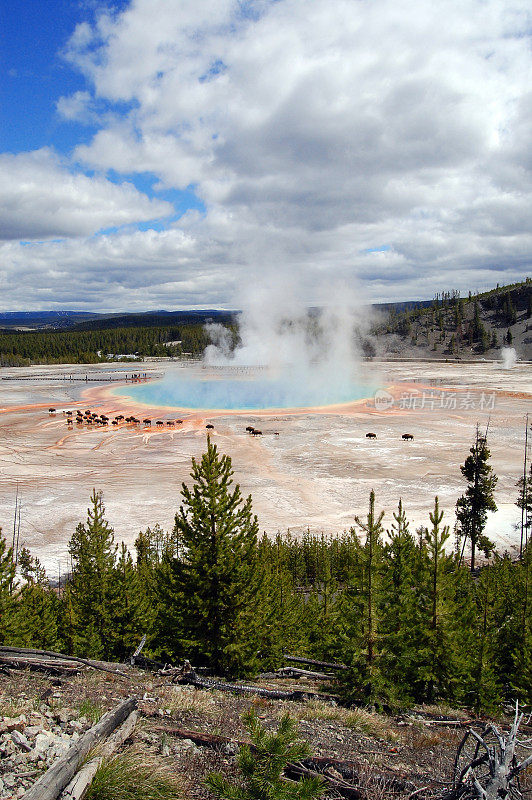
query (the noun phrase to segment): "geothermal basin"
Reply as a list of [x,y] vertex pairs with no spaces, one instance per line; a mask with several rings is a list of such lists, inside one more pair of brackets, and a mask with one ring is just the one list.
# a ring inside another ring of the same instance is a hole
[[[502,549],[515,549],[519,542],[516,482],[522,473],[525,415],[532,410],[532,371],[530,363],[518,363],[508,371],[493,363],[398,362],[363,363],[363,381],[344,375],[334,387],[299,387],[300,395],[281,398],[274,377],[259,369],[152,363],[114,367],[103,365],[2,369],[0,384],[0,524],[11,542],[17,486],[21,505],[20,538],[53,574],[68,569],[67,543],[77,524],[85,519],[91,489],[102,490],[108,519],[118,540],[132,546],[139,531],[157,523],[169,531],[180,502],[181,483],[190,478],[191,458],[202,456],[208,432],[221,451],[231,456],[235,475],[244,495],[251,494],[261,530],[273,535],[278,531],[339,533],[353,526],[354,516],[366,513],[369,491],[375,488],[378,508],[385,510],[384,526],[390,528],[399,497],[403,500],[412,528],[426,523],[436,493],[451,529],[454,523],[454,504],[466,486],[459,470],[473,442],[477,421],[484,432],[489,420],[488,440],[492,455],[491,462],[499,479],[495,492],[499,511],[489,519],[488,531]],[[103,428],[68,426],[63,411],[89,410],[99,413],[152,419],[152,426],[126,425]],[[139,369],[152,376],[165,372],[163,379],[134,384],[121,379]],[[263,434],[254,438],[245,432],[248,425],[261,429]],[[413,441],[402,440],[402,433],[412,433]],[[299,398],[299,406],[281,407]],[[376,439],[366,439],[367,432],[376,433]],[[183,423],[166,425],[179,417]]]

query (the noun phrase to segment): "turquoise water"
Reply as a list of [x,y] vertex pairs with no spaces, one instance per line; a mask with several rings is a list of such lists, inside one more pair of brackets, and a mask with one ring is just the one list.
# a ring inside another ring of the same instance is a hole
[[375,390],[370,385],[346,381],[332,385],[328,380],[311,383],[304,380],[294,380],[289,383],[284,379],[267,378],[260,376],[250,379],[239,379],[223,377],[219,379],[170,373],[160,380],[130,386],[115,390],[115,394],[126,395],[145,405],[197,409],[230,410],[250,410],[320,406],[346,403],[371,396]]

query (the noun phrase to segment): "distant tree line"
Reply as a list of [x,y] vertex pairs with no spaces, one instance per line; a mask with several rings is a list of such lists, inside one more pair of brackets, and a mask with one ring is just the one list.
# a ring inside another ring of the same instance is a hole
[[[16,555],[0,535],[0,643],[49,649],[110,660],[127,659],[145,632],[148,636],[147,654],[175,663],[186,658],[221,675],[242,677],[281,665],[286,651],[347,663],[340,688],[345,701],[394,708],[442,700],[486,712],[496,710],[504,700],[517,697],[525,704],[532,704],[532,542],[528,535],[532,521],[532,472],[520,480],[518,501],[524,512],[525,539],[519,560],[495,552],[483,533],[487,510],[494,507],[493,495],[496,479],[491,470],[486,440],[478,434],[462,469],[467,487],[457,506],[456,546],[449,548],[450,532],[436,498],[425,525],[412,532],[401,501],[386,531],[372,491],[367,514],[355,518],[352,529],[334,537],[316,535],[261,537],[250,497],[244,499],[232,479],[232,462],[209,441],[201,460],[193,461],[191,485],[184,484],[173,530],[167,534],[157,525],[139,533],[135,543],[135,560],[124,544],[118,547],[104,511],[101,495],[93,491],[86,521],[78,525],[69,542],[70,572],[60,589],[52,588],[40,563],[25,549]],[[475,547],[492,557],[479,568],[474,560]],[[473,554],[469,565],[464,561],[464,536]],[[16,582],[15,559],[23,580]]]
[[[42,331],[16,332],[10,331],[0,332],[0,366],[24,366],[32,364],[75,363],[95,363],[108,360],[107,355],[129,354],[144,357],[180,356],[187,353],[197,356],[201,354],[210,341],[203,324],[197,323],[156,327],[131,327],[76,331]],[[175,342],[179,344],[167,344]]]

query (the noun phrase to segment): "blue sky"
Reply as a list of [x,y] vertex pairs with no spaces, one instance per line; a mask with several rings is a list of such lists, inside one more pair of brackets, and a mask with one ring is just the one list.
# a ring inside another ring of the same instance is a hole
[[318,305],[334,286],[371,302],[431,297],[437,291],[457,288],[466,292],[520,279],[531,272],[532,116],[531,12],[525,0],[449,0],[437,5],[407,0],[277,0],[137,0],[116,3],[15,0],[2,9],[2,115],[0,133],[0,205],[2,310],[65,308],[103,310],[241,306],[243,287],[260,281],[273,302],[290,287],[301,302]]

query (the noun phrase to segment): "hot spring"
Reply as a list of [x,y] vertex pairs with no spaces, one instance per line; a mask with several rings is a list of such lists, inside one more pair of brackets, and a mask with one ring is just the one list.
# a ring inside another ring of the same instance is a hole
[[333,378],[319,373],[313,377],[305,370],[299,374],[297,367],[278,373],[267,369],[224,367],[217,368],[201,367],[185,367],[169,368],[162,379],[115,389],[113,393],[127,396],[133,400],[147,406],[184,409],[237,410],[259,410],[316,407],[345,404],[371,396],[377,388],[359,380],[347,370]]

